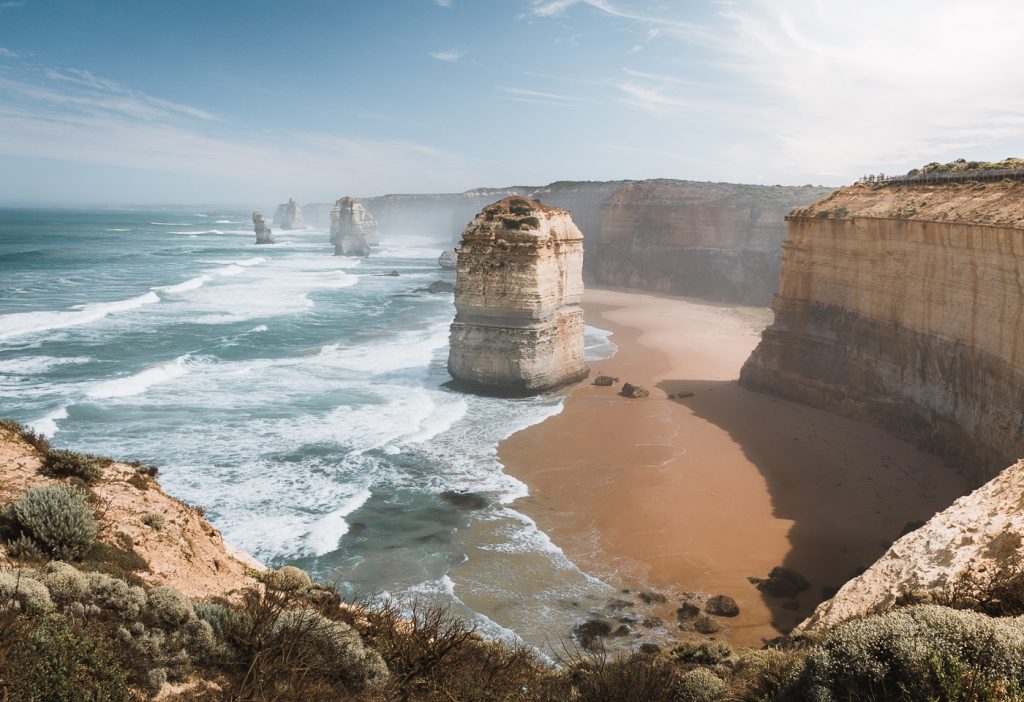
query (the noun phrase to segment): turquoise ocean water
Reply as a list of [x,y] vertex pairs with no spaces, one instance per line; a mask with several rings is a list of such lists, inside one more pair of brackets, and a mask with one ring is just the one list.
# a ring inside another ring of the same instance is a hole
[[[56,445],[159,465],[161,485],[174,496],[201,506],[225,538],[270,565],[298,564],[347,593],[445,596],[487,632],[543,644],[578,618],[579,602],[604,596],[609,588],[579,571],[531,521],[508,506],[528,488],[503,472],[495,451],[500,440],[561,410],[561,396],[509,400],[476,397],[445,389],[448,327],[454,314],[451,295],[414,292],[435,280],[453,278],[435,264],[447,241],[389,235],[368,260],[333,257],[325,229],[275,233],[279,244],[256,247],[247,213],[218,214],[195,211],[0,210],[0,416],[10,416],[52,436]],[[615,353],[606,333],[588,327],[588,355],[596,359]],[[479,493],[476,505],[453,504],[448,491]]]

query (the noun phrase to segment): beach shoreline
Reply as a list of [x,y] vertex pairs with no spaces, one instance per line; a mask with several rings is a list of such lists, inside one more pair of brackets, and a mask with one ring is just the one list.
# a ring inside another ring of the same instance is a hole
[[[789,630],[811,612],[828,588],[836,587],[881,555],[908,522],[926,519],[966,491],[967,481],[936,458],[862,423],[741,388],[735,379],[771,317],[769,310],[735,307],[655,294],[590,288],[583,297],[587,324],[611,331],[618,351],[612,358],[594,362],[590,379],[567,391],[563,411],[510,437],[499,445],[499,457],[507,472],[527,484],[530,493],[511,506],[530,517],[582,570],[625,590],[653,589],[669,597],[658,613],[674,628],[675,609],[683,602],[723,593],[735,599],[741,609],[738,617],[717,619],[723,629],[718,636],[738,645],[757,645]],[[811,585],[794,600],[764,597],[747,578],[765,577],[774,566],[790,567],[805,576]],[[617,395],[623,381],[641,385],[651,391],[648,398],[630,399]],[[614,387],[595,387],[592,380],[603,373],[620,379]]]

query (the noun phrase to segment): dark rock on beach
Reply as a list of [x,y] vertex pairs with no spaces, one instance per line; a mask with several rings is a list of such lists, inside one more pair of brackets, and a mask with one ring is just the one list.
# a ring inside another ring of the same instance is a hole
[[573,629],[573,634],[577,641],[583,648],[593,651],[600,650],[602,646],[601,639],[608,636],[612,633],[612,625],[606,621],[598,619],[591,619],[578,624]]
[[624,384],[620,394],[624,397],[637,399],[644,398],[649,396],[649,391],[644,387],[632,384],[628,382]]
[[441,497],[450,504],[461,509],[476,510],[484,509],[488,504],[488,500],[482,495],[478,493],[465,491],[453,491],[449,490],[441,493]]
[[769,574],[768,578],[747,578],[750,582],[756,586],[758,590],[767,596],[777,598],[793,598],[810,587],[809,581],[801,574],[794,570],[780,566],[772,569]]
[[705,612],[713,615],[725,617],[734,617],[738,615],[740,611],[735,599],[726,595],[718,595],[710,598],[705,606]]
[[613,385],[617,383],[619,379],[617,378],[605,375],[598,375],[593,382],[593,385],[603,387],[608,387]]

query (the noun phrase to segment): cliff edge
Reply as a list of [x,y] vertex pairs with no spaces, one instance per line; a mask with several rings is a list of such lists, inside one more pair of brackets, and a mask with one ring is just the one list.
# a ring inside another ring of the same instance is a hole
[[903,185],[857,184],[790,214],[788,238],[784,246],[780,288],[774,304],[775,319],[741,372],[741,384],[870,422],[947,458],[981,483],[1024,455],[1024,183],[1017,181]]

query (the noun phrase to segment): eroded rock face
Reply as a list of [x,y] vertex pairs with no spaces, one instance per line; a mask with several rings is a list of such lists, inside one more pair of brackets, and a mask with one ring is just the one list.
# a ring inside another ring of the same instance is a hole
[[893,606],[902,594],[935,592],[951,584],[965,568],[978,573],[995,570],[1014,553],[1020,555],[1021,537],[1024,533],[1024,464],[1024,460],[1008,468],[976,491],[959,499],[920,528],[902,537],[864,573],[847,582],[832,599],[821,604],[798,628],[805,631],[824,630],[853,617],[885,610]]
[[775,319],[741,373],[742,384],[873,423],[950,459],[981,483],[1024,454],[1024,182],[980,184],[849,187],[814,205],[791,213],[783,259],[780,290],[774,305]]
[[302,209],[293,199],[289,199],[288,203],[283,204],[278,206],[275,212],[273,223],[280,229],[285,230],[301,230],[306,228],[303,219]]
[[274,243],[272,235],[272,230],[266,224],[263,215],[257,212],[253,212],[252,217],[256,239],[255,244],[270,244]]
[[456,384],[475,391],[503,395],[534,394],[583,379],[589,372],[584,359],[582,296],[583,237],[567,211],[512,196],[483,209],[465,229],[459,254],[455,294],[456,318],[452,325],[448,368]]
[[331,225],[330,229],[331,243],[335,245],[335,255],[364,257],[369,255],[371,242],[379,242],[377,222],[356,198],[344,197],[337,200],[331,212]]

